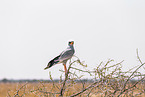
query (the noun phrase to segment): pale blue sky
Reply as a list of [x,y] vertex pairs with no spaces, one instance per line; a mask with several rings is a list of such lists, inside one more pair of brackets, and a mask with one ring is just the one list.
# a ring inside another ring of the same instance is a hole
[[[0,79],[4,78],[15,79],[34,79],[32,78],[41,79],[49,79],[48,72],[51,71],[53,78],[59,78],[60,74],[59,69],[63,69],[63,66],[61,64],[53,67],[46,71],[43,70],[44,68],[50,60],[59,54],[67,47],[67,43],[69,39],[73,39],[75,41],[75,45],[76,55],[90,67],[94,67],[102,61],[105,61],[109,59],[113,59],[117,62],[124,60],[123,66],[123,70],[127,70],[132,67],[139,64],[136,57],[136,48],[138,48],[142,60],[145,61],[145,4],[145,0],[0,0],[0,46]],[[145,74],[144,70],[141,71]]]

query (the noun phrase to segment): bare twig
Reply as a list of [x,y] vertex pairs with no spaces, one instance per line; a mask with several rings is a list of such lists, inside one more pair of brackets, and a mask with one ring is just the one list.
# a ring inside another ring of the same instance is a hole
[[14,97],[19,96],[19,91],[25,87],[28,83],[26,83],[20,87],[18,91],[17,89],[16,95],[15,93]]
[[129,89],[125,89],[126,87],[127,82],[128,82],[133,75],[145,64],[144,62],[143,64],[140,58],[138,52],[138,48],[137,50],[137,58],[140,60],[138,61],[142,64],[130,75],[124,84],[123,88],[119,95],[118,96],[118,97],[124,93],[122,92],[124,92]]
[[69,72],[72,65],[72,64],[76,62],[75,60],[74,62],[73,62],[69,65],[68,70],[65,76],[65,80],[63,82],[60,92],[60,96],[63,96],[63,93],[65,89],[65,86],[66,82],[68,79]]
[[97,81],[95,82],[86,88],[81,91],[70,96],[70,97],[74,97],[79,95],[86,91],[87,90],[88,90],[93,87],[97,87],[101,85],[103,83],[101,83],[97,85],[96,84],[102,81],[97,82],[99,81]]

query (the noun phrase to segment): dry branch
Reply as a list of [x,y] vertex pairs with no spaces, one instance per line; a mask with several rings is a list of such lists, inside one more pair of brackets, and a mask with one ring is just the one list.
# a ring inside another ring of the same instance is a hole
[[[122,69],[122,65],[123,61],[119,62],[120,63],[115,63],[114,60],[109,60],[104,63],[105,62],[102,62],[97,66],[96,67],[91,69],[92,70],[87,69],[87,65],[84,65],[84,63],[80,61],[78,57],[75,56],[76,59],[73,61],[69,63],[68,71],[65,75],[64,81],[60,75],[60,79],[58,83],[56,85],[56,83],[51,75],[51,71],[49,74],[51,81],[51,87],[48,88],[43,82],[39,82],[41,86],[36,85],[37,88],[33,89],[29,89],[31,90],[30,93],[34,93],[38,96],[50,97],[48,96],[54,97],[58,96],[63,97],[63,96],[70,97],[77,97],[82,95],[86,97],[87,96],[88,97],[92,95],[98,96],[103,95],[101,96],[112,97],[119,97],[123,95],[124,96],[134,96],[145,95],[145,74],[143,74],[140,72],[139,71],[140,68],[144,68],[145,63],[142,62],[140,58],[137,49],[137,59],[139,60],[140,64],[138,67],[134,67],[127,71],[123,72]],[[25,90],[25,86],[29,83],[26,83],[18,89],[14,95],[14,97],[18,96],[24,97],[25,93],[26,94]],[[86,81],[82,79],[86,74],[94,78],[92,80]],[[134,82],[132,80],[133,78],[137,78],[139,79]],[[82,69],[78,68],[78,66],[82,66],[84,68]],[[24,92],[20,95],[20,90],[21,92],[23,88]],[[11,97],[10,93],[8,91],[8,96]],[[64,75],[64,71],[60,71],[63,72]],[[137,93],[134,91],[138,91]]]

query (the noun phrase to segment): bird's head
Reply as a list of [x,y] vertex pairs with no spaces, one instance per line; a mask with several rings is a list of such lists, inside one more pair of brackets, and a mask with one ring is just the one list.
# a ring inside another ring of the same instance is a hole
[[74,41],[69,41],[68,45],[71,45],[71,47],[74,43]]

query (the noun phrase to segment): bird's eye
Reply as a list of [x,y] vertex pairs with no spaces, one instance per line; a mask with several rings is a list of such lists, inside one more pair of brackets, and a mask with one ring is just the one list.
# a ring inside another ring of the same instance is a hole
[[74,43],[75,42],[71,41],[70,40],[69,45],[73,45]]

